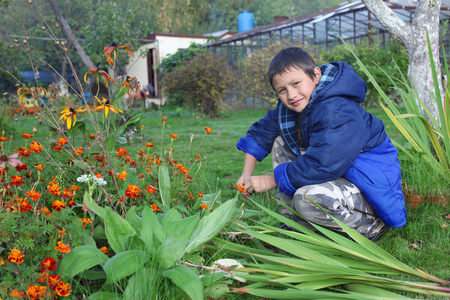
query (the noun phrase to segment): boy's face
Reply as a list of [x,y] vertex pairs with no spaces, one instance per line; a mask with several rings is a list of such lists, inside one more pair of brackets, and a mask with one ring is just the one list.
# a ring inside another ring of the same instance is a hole
[[302,112],[309,103],[311,95],[319,82],[321,77],[321,71],[317,66],[314,70],[314,77],[312,80],[303,70],[294,67],[286,70],[281,74],[273,76],[273,86],[283,104],[288,108],[298,113]]

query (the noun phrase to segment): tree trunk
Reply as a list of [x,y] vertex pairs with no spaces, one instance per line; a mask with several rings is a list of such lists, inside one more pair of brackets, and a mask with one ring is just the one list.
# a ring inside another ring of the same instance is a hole
[[59,10],[54,0],[48,0],[48,1],[52,8],[56,16],[57,20],[61,26],[71,44],[73,45],[82,62],[88,69],[92,68],[97,69],[97,68],[86,53],[73,32],[67,21],[62,15]]
[[427,30],[429,37],[442,99],[444,102],[444,92],[442,84],[441,71],[441,66],[439,54],[439,16],[442,0],[418,0],[415,15],[412,24],[407,24],[402,20],[381,0],[361,0],[381,24],[398,40],[404,45],[409,57],[408,77],[419,98],[437,121],[439,114],[437,104],[433,97],[434,89],[434,84],[431,70],[431,66],[428,51]]

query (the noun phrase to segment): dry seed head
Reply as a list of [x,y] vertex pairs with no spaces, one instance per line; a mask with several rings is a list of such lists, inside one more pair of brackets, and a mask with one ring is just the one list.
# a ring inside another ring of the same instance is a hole
[[55,41],[55,44],[58,44],[56,45],[60,44],[60,41]]
[[18,47],[21,45],[17,44],[14,46]]
[[41,26],[42,31],[43,30],[46,30],[46,27],[45,26]]
[[8,92],[4,92],[3,95],[4,96],[8,95]]
[[16,43],[20,42],[16,39],[12,40]]
[[30,48],[28,46],[26,50],[28,52],[30,52]]
[[28,0],[28,3],[31,4],[33,3],[32,0]]
[[63,48],[64,52],[67,52],[68,51],[67,47],[65,47]]
[[59,24],[55,23],[55,27],[58,28],[59,28]]
[[27,39],[23,39],[23,43],[26,44],[27,44]]

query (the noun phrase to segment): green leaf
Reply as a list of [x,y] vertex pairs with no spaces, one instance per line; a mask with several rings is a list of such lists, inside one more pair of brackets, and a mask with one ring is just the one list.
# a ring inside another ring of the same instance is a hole
[[105,225],[105,233],[107,237],[109,244],[114,252],[117,253],[127,250],[126,246],[126,242],[128,237],[136,234],[136,232],[130,224],[129,222],[128,222],[119,215],[113,211],[110,207],[106,206],[105,209],[105,217],[104,221]]
[[146,247],[146,243],[141,239],[139,235],[135,234],[134,235],[128,236],[125,243],[125,248],[129,250],[144,250]]
[[125,131],[127,127],[126,125],[121,125],[123,126],[119,126],[117,130],[114,133],[115,136],[119,135],[125,132]]
[[108,257],[101,251],[95,247],[89,246],[81,246],[73,249],[66,255],[63,258],[58,268],[58,274],[66,280],[67,279],[72,278],[76,275],[94,266],[99,265],[103,265],[107,260],[108,262]]
[[203,300],[203,286],[198,276],[189,268],[183,265],[176,265],[172,269],[164,271],[164,276],[172,280],[172,282],[180,288],[193,300]]
[[129,126],[138,122],[139,122],[140,118],[141,118],[141,114],[139,114],[134,116],[128,120],[127,121],[125,124],[125,126]]
[[144,251],[138,250],[129,250],[117,254],[113,257],[108,260],[103,266],[104,271],[107,275],[107,279],[106,284],[114,283],[126,277],[135,273],[144,266],[146,259],[146,255]]
[[126,138],[121,136],[116,136],[116,142],[120,144],[127,144],[128,142]]
[[122,299],[122,295],[114,292],[104,291],[100,291],[90,295],[88,298],[88,300],[118,300]]
[[86,270],[79,275],[79,276],[88,280],[99,280],[106,279],[106,274],[103,270],[99,271],[90,270]]
[[122,90],[120,90],[116,97],[114,97],[113,101],[110,103],[115,106],[118,100],[119,100],[128,92],[129,88],[130,87],[123,87]]
[[155,299],[152,297],[152,293],[155,288],[152,284],[150,284],[151,280],[148,280],[152,278],[159,275],[154,274],[156,270],[145,267],[138,270],[134,275],[130,277],[126,288],[124,292],[124,299],[129,299],[140,300]]
[[169,236],[175,233],[176,234],[184,237],[189,239],[194,231],[197,227],[199,223],[200,219],[200,213],[197,214],[190,217],[171,220],[167,220],[167,216],[162,220],[161,224],[167,236]]
[[111,152],[115,149],[116,143],[116,141],[115,134],[113,133],[109,135],[108,136],[104,141],[105,147],[107,152]]
[[158,221],[156,216],[151,209],[147,206],[145,206],[142,215],[142,225],[140,235],[146,245],[146,250],[151,253],[150,249],[153,249],[153,234],[154,230],[158,232],[161,237],[164,235],[163,241],[165,238],[165,234],[159,222]]
[[209,215],[205,217],[200,220],[199,224],[189,240],[189,244],[186,249],[186,252],[189,253],[194,250],[201,245],[205,243],[215,236],[231,218],[231,217],[235,211],[235,205],[238,197],[236,197],[230,200],[229,200],[217,208],[212,211]]
[[105,210],[104,208],[99,206],[91,197],[89,194],[89,192],[85,192],[83,198],[83,203],[89,210],[93,212],[98,216],[104,220],[105,218]]
[[172,267],[178,259],[180,259],[183,254],[184,253],[189,240],[182,236],[174,234],[166,238],[166,239],[157,250],[157,255],[159,263],[166,269]]
[[230,291],[226,282],[215,282],[211,285],[208,285],[205,289],[205,295],[208,299],[212,298],[213,299],[219,299],[224,296]]
[[136,213],[135,207],[131,207],[128,211],[125,217],[125,220],[129,222],[131,226],[135,229],[135,231],[139,234],[140,231],[142,226],[142,220]]
[[168,167],[167,166],[162,164],[159,168],[159,175],[158,173],[159,185],[160,193],[163,205],[167,208],[170,208],[171,204],[170,194],[171,188],[171,183],[169,175]]
[[85,235],[84,237],[83,235],[83,240],[84,244],[89,246],[96,247],[96,242],[93,237],[92,237],[89,235]]

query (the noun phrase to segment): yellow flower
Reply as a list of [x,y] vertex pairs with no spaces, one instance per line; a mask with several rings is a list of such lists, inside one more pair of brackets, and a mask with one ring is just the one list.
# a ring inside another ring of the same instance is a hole
[[106,118],[109,112],[110,111],[111,111],[117,114],[118,112],[123,113],[123,111],[114,107],[114,106],[109,103],[109,100],[108,100],[103,97],[103,98],[102,102],[96,95],[95,97],[100,104],[100,106],[96,107],[95,111],[99,111],[103,110],[105,114],[105,118]]
[[[67,124],[67,128],[70,129],[76,122],[76,114],[79,113],[83,112],[87,109],[82,109],[74,110],[73,108],[69,108],[67,109],[63,109],[65,110],[61,111],[61,115],[60,119],[64,119],[65,120]],[[73,117],[73,122],[72,120]]]
[[99,69],[95,70],[94,68],[90,68],[90,69],[84,76],[84,82],[88,82],[86,78],[88,74],[92,74],[92,75],[97,82],[99,80],[97,79],[101,76],[103,76],[105,86],[108,87],[108,79],[111,80],[112,80],[111,76],[107,73],[104,71]]
[[17,92],[20,97],[19,100],[20,105],[22,105],[22,101],[24,96],[30,95],[32,100],[36,100],[41,98],[42,92],[43,91],[45,96],[47,96],[47,91],[45,88],[39,87],[33,87],[29,88],[25,87],[23,87],[19,89],[18,88]]
[[[111,45],[112,46],[105,46],[104,49],[104,54],[106,55],[107,59],[107,61],[109,64],[114,66],[114,61],[117,57],[117,53],[118,49],[125,49],[130,55],[134,57],[134,53],[127,47],[128,45],[132,46],[133,45],[129,43],[122,46],[118,46],[117,44],[113,42]],[[111,58],[111,54],[113,54],[114,58],[114,60]]]

